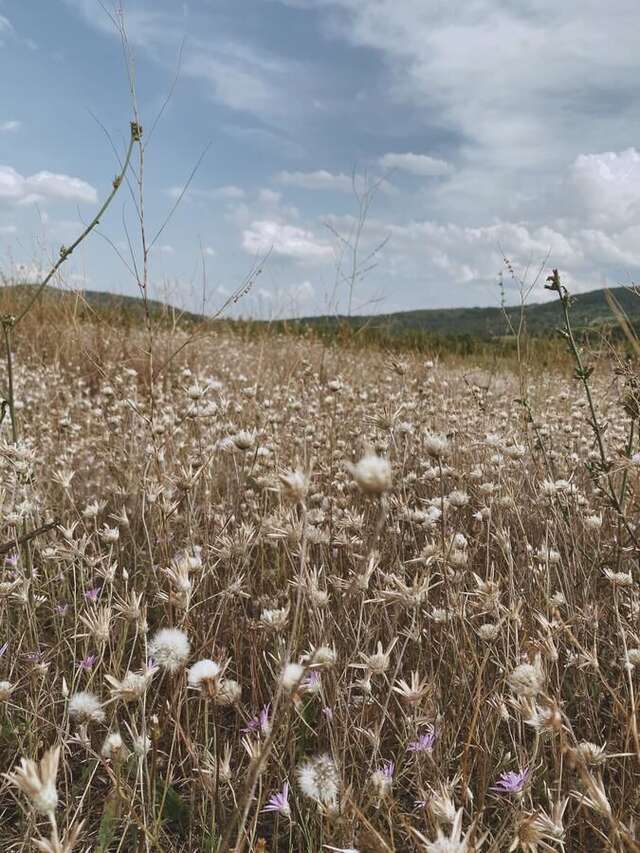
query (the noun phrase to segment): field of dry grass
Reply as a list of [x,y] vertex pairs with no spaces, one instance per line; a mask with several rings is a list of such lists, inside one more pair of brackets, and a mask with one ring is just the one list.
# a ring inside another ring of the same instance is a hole
[[[51,327],[44,317],[21,328],[15,351],[16,444],[7,410],[0,428],[0,770],[0,847],[5,851],[338,851],[637,851],[640,653],[637,527],[639,489],[635,402],[626,376],[602,359],[590,379],[607,462],[604,467],[582,386],[565,366],[542,373],[501,364],[491,373],[464,362],[434,363],[417,356],[325,348],[285,337],[248,341],[226,335],[198,338],[173,357],[181,332],[146,333],[59,322]],[[525,389],[532,419],[519,401]]]

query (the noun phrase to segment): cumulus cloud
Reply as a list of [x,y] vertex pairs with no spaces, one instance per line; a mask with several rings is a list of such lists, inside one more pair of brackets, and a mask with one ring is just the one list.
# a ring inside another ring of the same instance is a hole
[[[371,206],[361,244],[363,256],[389,234],[391,239],[362,283],[388,294],[380,309],[441,305],[498,303],[497,281],[505,253],[519,269],[534,268],[549,255],[549,264],[557,264],[576,290],[600,285],[603,277],[621,284],[640,273],[640,148],[634,135],[640,116],[637,95],[637,0],[614,0],[613,6],[586,0],[579,11],[556,0],[475,0],[471,3],[422,0],[280,0],[254,5],[254,26],[246,39],[230,0],[216,4],[173,4],[168,0],[131,0],[127,24],[131,40],[151,60],[172,68],[182,31],[191,31],[182,72],[194,98],[193,131],[205,133],[203,117],[214,116],[221,135],[222,161],[230,165],[229,186],[188,190],[187,198],[208,202],[222,246],[236,239],[245,251],[327,267],[334,259],[332,239],[313,224],[320,212],[353,210],[346,197],[352,188],[350,168],[357,162],[416,178],[398,181],[399,187]],[[17,191],[14,176],[0,173],[0,199],[25,200],[28,177]],[[282,289],[299,282],[300,265],[280,263]],[[97,27],[93,0],[69,0]],[[340,235],[353,233],[354,219],[335,217]],[[300,210],[288,205],[292,189],[309,191],[296,194]],[[273,7],[275,3],[309,11],[308,15]],[[299,44],[303,42],[309,59],[300,60]],[[283,37],[273,38],[273,25]],[[170,189],[175,199],[182,188]]]
[[351,192],[353,189],[353,178],[343,173],[333,174],[325,170],[320,170],[309,172],[296,172],[282,171],[276,175],[276,181],[282,185],[295,187],[310,190],[330,190],[342,192]]
[[23,176],[10,166],[0,164],[0,200],[21,204],[51,199],[96,203],[97,199],[97,190],[88,183],[76,177],[45,171],[41,171],[30,176]]
[[242,245],[245,251],[251,254],[264,254],[271,251],[276,255],[302,261],[317,261],[333,257],[333,249],[329,244],[317,238],[312,231],[272,220],[262,220],[251,223],[250,227],[244,230],[242,236]]
[[387,153],[380,158],[380,164],[383,168],[394,169],[422,177],[436,177],[450,174],[452,170],[452,165],[441,159],[435,158],[427,155],[409,152],[405,153]]
[[618,153],[610,151],[598,154],[580,154],[571,166],[567,185],[573,192],[574,203],[578,206],[578,214],[584,215],[587,220],[605,227],[622,225],[640,221],[640,153],[633,147]]

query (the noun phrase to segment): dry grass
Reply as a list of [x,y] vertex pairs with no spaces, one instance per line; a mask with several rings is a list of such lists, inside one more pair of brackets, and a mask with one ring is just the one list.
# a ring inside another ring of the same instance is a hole
[[[59,770],[26,766],[31,778],[5,777],[0,787],[1,850],[31,850],[35,839],[48,839],[53,850],[152,851],[278,850],[449,851],[635,850],[640,750],[637,727],[640,601],[634,537],[639,486],[629,412],[620,405],[624,380],[603,360],[591,380],[597,409],[608,425],[605,435],[613,485],[624,498],[626,528],[606,497],[580,387],[565,371],[527,377],[532,425],[516,401],[522,389],[517,374],[502,367],[488,384],[469,364],[429,364],[411,354],[395,362],[381,354],[324,349],[286,338],[244,342],[229,336],[200,339],[160,370],[181,340],[179,332],[159,331],[152,341],[154,373],[149,367],[147,334],[58,321],[34,320],[22,329],[15,363],[20,443],[13,446],[7,415],[0,429],[0,543],[15,543],[49,521],[58,525],[5,552],[0,583],[1,642],[8,643],[0,660],[0,768],[7,773],[59,745]],[[189,651],[179,637],[155,638],[161,628],[182,628]],[[493,790],[502,774],[513,772],[504,784],[512,793]],[[82,819],[77,839],[58,839]],[[289,782],[288,804],[272,797]],[[390,463],[366,457],[367,445]],[[142,675],[122,686],[128,670]]]

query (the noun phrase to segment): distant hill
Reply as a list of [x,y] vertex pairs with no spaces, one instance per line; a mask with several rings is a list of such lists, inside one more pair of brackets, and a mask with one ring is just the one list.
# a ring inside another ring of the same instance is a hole
[[[509,307],[504,309],[497,307],[471,308],[425,309],[367,316],[338,316],[306,317],[297,321],[305,325],[326,327],[348,325],[357,328],[377,329],[387,334],[427,333],[442,336],[470,336],[476,338],[487,339],[511,335],[510,322],[517,331],[521,313],[520,307]],[[607,326],[614,327],[618,325],[605,296],[605,290],[600,289],[572,296],[571,316],[575,330],[600,329]],[[524,312],[526,333],[535,336],[545,336],[554,333],[562,323],[561,307],[557,298],[547,302],[527,305]],[[624,311],[633,325],[640,328],[640,294],[619,286],[609,291]]]
[[[81,317],[94,313],[130,323],[136,323],[142,321],[145,312],[143,298],[106,292],[87,290],[76,291],[47,287],[38,297],[36,304],[40,310],[67,308]],[[27,304],[37,290],[37,286],[30,284],[15,284],[0,288],[0,313],[10,312],[17,313]],[[157,300],[148,300],[149,313],[153,320],[179,321],[188,323],[201,322],[204,318],[200,315],[180,309]]]
[[[417,338],[423,335],[444,338],[469,338],[488,340],[512,336],[520,321],[520,306],[504,308],[488,307],[414,310],[383,314],[354,316],[330,315],[308,317],[268,322],[277,329],[298,329],[308,327],[327,333],[339,328],[365,332],[386,338]],[[145,316],[142,298],[90,290],[76,292],[47,288],[37,301],[41,309],[62,305],[71,306],[81,316],[94,312],[130,323],[139,322]],[[598,330],[608,327],[616,328],[618,323],[609,306],[604,289],[599,289],[572,296],[571,315],[575,331]],[[561,306],[556,298],[546,302],[527,305],[524,314],[525,329],[530,336],[539,337],[553,335],[562,323]],[[159,301],[150,300],[148,304],[152,319],[190,324],[205,321],[202,315],[181,310]],[[35,286],[26,284],[0,287],[0,313],[19,310],[33,294]],[[640,330],[640,294],[622,286],[609,291],[623,310],[634,327]],[[256,321],[255,326],[266,326],[268,321]]]

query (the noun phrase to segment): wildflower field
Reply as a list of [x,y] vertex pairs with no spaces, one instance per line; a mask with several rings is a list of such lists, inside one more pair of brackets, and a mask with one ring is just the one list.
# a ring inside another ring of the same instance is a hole
[[11,366],[14,406],[3,405],[0,432],[0,850],[5,851],[309,851],[426,851],[438,853],[640,850],[636,817],[640,811],[638,513],[637,401],[633,365],[612,352],[585,353],[545,371],[513,361],[480,367],[468,361],[349,348],[284,336],[239,336],[146,326],[128,329],[35,313],[14,338]]

